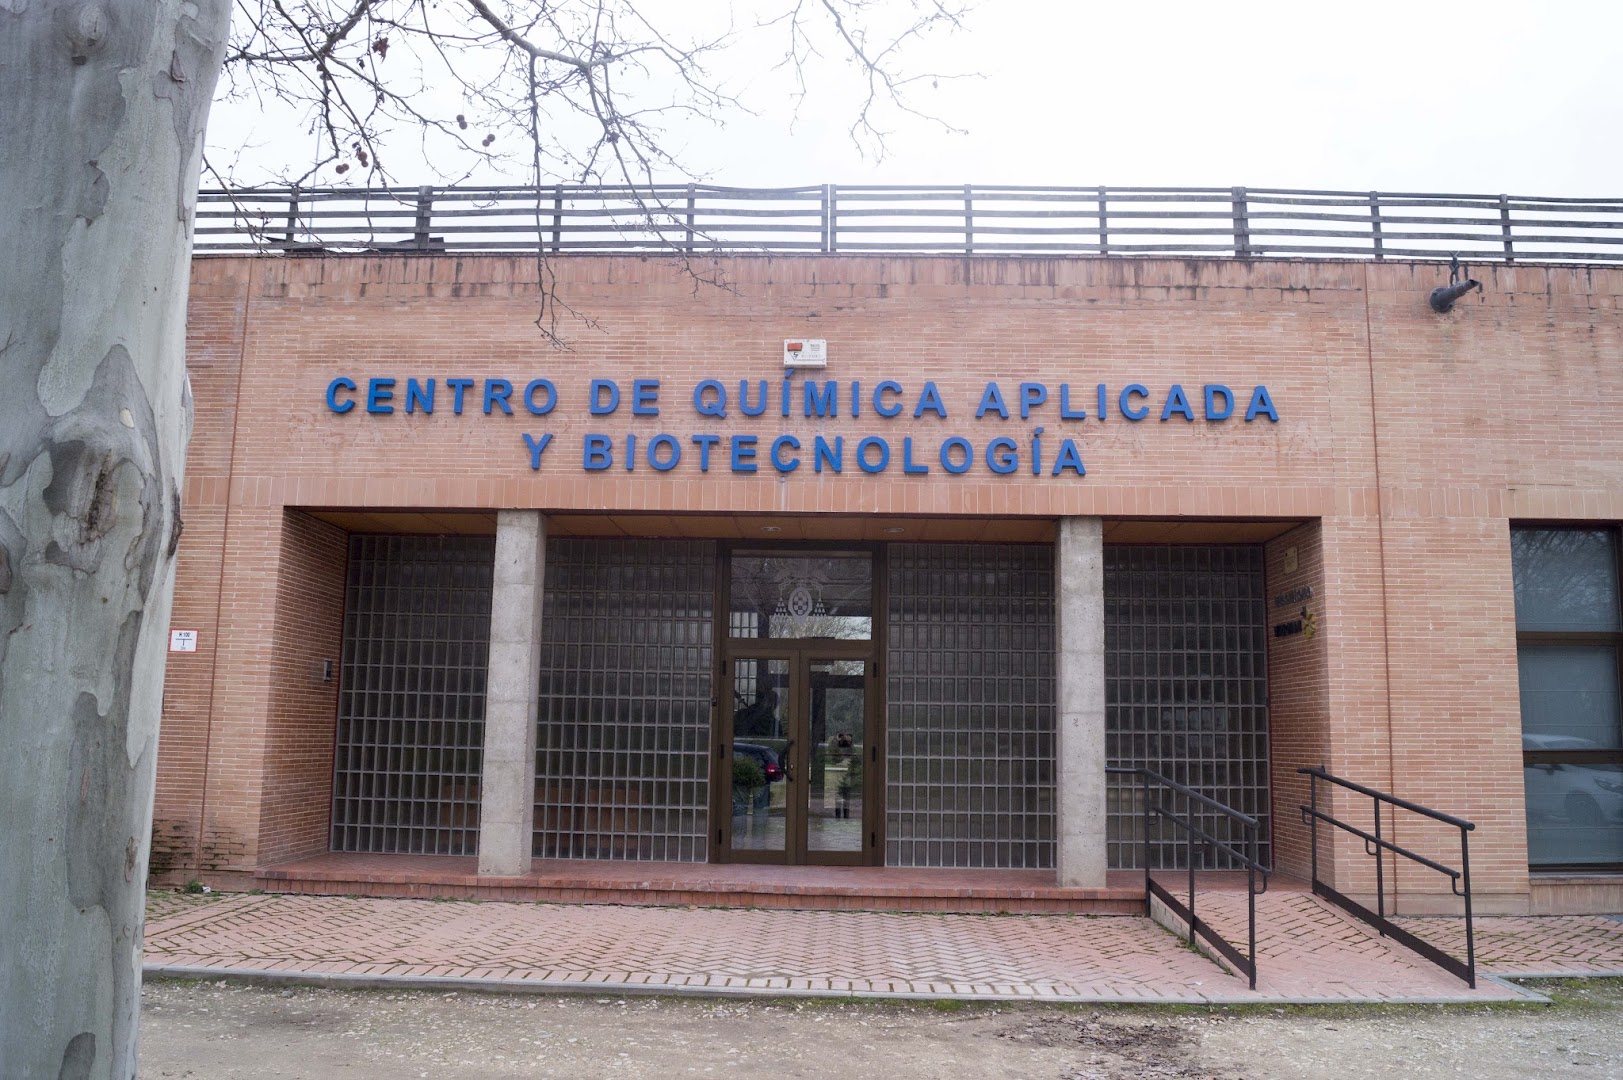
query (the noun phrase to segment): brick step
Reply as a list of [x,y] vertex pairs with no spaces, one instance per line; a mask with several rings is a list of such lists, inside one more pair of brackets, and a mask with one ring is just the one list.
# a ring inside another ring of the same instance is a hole
[[1013,870],[926,870],[865,867],[803,867],[537,860],[535,873],[517,877],[481,877],[472,858],[437,856],[385,856],[333,854],[255,870],[255,886],[274,893],[630,905],[1035,914],[1142,915],[1145,907],[1141,878],[1134,874],[1115,874],[1104,888],[1065,888],[1054,884],[1053,872]]

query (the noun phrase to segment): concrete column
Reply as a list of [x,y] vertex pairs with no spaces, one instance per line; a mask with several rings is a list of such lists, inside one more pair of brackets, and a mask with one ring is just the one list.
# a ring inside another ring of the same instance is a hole
[[482,875],[512,876],[528,873],[531,864],[536,733],[545,554],[545,523],[539,511],[503,511],[498,512],[485,714],[478,873]]
[[1057,847],[1058,884],[1072,887],[1102,887],[1107,883],[1104,622],[1102,520],[1093,516],[1061,518],[1056,556],[1056,599],[1058,630]]

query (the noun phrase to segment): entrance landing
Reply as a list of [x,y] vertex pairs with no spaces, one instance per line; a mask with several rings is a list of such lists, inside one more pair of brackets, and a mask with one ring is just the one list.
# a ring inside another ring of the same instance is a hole
[[[804,911],[499,903],[438,903],[397,899],[275,895],[149,894],[144,952],[149,976],[275,980],[342,986],[533,992],[952,997],[976,1000],[1114,1001],[1135,1003],[1480,1001],[1538,1000],[1491,974],[1623,971],[1623,923],[1597,917],[1478,919],[1478,945],[1486,968],[1476,990],[1301,890],[1272,889],[1258,900],[1259,980],[1255,991],[1145,917],[1087,918],[1050,915],[1002,917],[862,911]],[[1244,920],[1244,893],[1217,889],[1199,900],[1208,918],[1229,928]],[[1443,940],[1453,942],[1459,919],[1421,920]]]
[[1106,888],[1084,889],[1059,887],[1051,870],[946,870],[867,867],[694,864],[659,862],[535,860],[530,875],[496,878],[478,876],[475,857],[327,854],[256,870],[255,885],[266,892],[438,899],[469,899],[582,904],[1026,914],[1142,914],[1144,901],[1142,878],[1137,872],[1112,872]]

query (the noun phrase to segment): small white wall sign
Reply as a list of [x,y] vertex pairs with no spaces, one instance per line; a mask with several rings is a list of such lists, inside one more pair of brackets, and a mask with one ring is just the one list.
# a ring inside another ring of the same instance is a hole
[[784,367],[789,368],[825,368],[827,363],[827,339],[786,339],[784,343]]
[[197,630],[171,630],[169,649],[172,653],[197,651]]

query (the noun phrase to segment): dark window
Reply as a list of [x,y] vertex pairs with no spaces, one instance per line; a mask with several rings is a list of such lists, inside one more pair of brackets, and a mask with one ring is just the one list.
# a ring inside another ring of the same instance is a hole
[[1530,865],[1539,869],[1623,867],[1623,729],[1619,700],[1619,650],[1623,643],[1623,609],[1619,600],[1619,547],[1616,529],[1520,527],[1511,532]]

